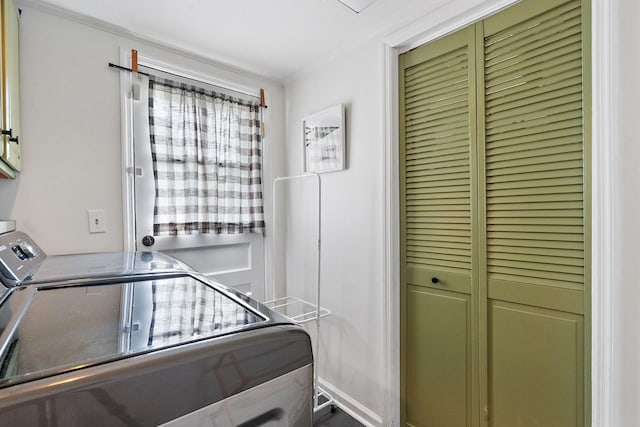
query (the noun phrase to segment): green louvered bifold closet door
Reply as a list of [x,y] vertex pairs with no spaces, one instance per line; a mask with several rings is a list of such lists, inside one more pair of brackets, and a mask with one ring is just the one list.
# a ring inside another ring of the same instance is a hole
[[446,427],[470,426],[472,418],[473,383],[477,376],[472,363],[478,358],[472,342],[472,319],[477,308],[477,271],[473,241],[478,239],[475,223],[477,175],[474,164],[476,148],[475,99],[475,51],[473,27],[401,56],[401,110],[404,119],[401,123],[401,156],[404,160],[400,166],[404,184],[401,192],[402,220],[403,296],[404,348],[406,375],[407,424]]
[[402,417],[405,425],[422,426],[568,427],[590,425],[589,376],[589,226],[589,78],[588,7],[577,1],[525,0],[470,27],[400,56],[401,290]]
[[520,4],[484,21],[481,28],[484,57],[484,142],[480,144],[485,160],[481,172],[486,197],[485,238],[486,270],[480,280],[487,283],[487,363],[489,426],[583,426],[585,419],[585,287],[588,282],[586,258],[588,229],[585,133],[583,53],[583,15],[579,1],[566,2],[533,0]]

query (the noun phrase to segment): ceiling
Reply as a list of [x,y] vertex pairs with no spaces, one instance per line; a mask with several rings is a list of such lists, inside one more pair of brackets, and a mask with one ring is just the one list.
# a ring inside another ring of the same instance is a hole
[[282,80],[302,69],[324,60],[333,58],[376,36],[384,36],[397,30],[445,4],[448,0],[376,0],[358,14],[338,0],[183,0],[105,0],[30,0],[24,4],[46,3],[115,25],[143,37],[201,56],[271,78]]

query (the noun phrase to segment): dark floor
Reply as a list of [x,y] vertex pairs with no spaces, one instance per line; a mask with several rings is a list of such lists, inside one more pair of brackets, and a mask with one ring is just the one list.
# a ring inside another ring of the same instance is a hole
[[332,413],[330,407],[327,407],[314,414],[314,427],[362,427],[364,425],[354,419],[342,410],[340,408],[336,408],[336,412]]

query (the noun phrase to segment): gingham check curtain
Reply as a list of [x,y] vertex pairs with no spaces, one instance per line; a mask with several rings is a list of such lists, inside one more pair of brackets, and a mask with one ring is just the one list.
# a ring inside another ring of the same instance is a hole
[[229,234],[264,231],[264,222],[261,177],[262,152],[260,126],[260,104],[197,87],[169,80],[149,77],[149,117],[151,148],[156,189],[154,215],[154,236],[218,233]]

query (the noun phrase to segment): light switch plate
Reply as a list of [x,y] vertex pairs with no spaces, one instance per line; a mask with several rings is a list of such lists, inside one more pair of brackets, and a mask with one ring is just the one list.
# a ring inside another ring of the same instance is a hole
[[90,234],[99,233],[106,233],[106,227],[105,214],[104,210],[88,210],[89,232]]

